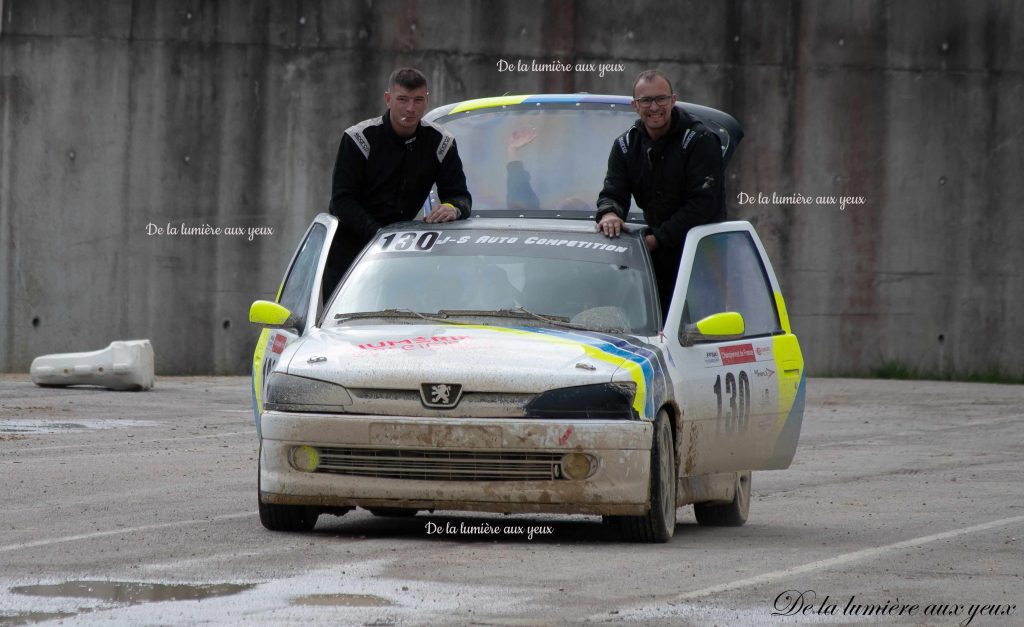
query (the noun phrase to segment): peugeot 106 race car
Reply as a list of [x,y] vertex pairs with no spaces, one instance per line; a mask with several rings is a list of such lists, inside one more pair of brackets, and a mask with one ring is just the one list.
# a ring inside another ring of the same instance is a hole
[[[438,108],[426,118],[456,136],[474,201],[473,218],[449,224],[401,223],[381,229],[334,291],[321,283],[338,224],[334,216],[318,214],[301,241],[274,302],[256,301],[250,310],[250,321],[264,326],[253,360],[253,398],[260,447],[258,496],[261,521],[269,530],[312,530],[321,512],[340,515],[358,506],[382,516],[411,516],[421,510],[467,510],[507,513],[540,512],[602,515],[631,541],[666,542],[675,532],[677,507],[692,503],[699,524],[736,526],[746,522],[751,494],[751,471],[788,468],[795,453],[804,413],[804,363],[773,268],[753,227],[745,221],[702,226],[689,232],[667,320],[663,322],[650,257],[639,234],[643,215],[630,213],[630,231],[612,240],[595,231],[593,202],[602,184],[610,145],[636,119],[626,96],[544,95],[481,99]],[[719,135],[727,159],[742,134],[729,115],[703,107],[679,104]]]

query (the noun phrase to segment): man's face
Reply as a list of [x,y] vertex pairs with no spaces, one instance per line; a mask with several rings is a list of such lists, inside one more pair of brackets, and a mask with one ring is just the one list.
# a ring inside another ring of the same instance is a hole
[[[649,135],[658,136],[667,131],[671,123],[671,112],[676,102],[675,95],[671,92],[668,82],[660,77],[656,77],[652,80],[638,83],[634,91],[633,108],[638,114]],[[663,104],[658,104],[657,99],[663,100]]]
[[410,90],[396,84],[385,94],[385,102],[388,109],[393,127],[401,134],[413,134],[427,108],[427,102],[428,92],[425,86]]

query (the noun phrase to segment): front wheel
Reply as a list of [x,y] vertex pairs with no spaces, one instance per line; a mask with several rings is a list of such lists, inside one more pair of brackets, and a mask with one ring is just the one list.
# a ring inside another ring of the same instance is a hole
[[404,518],[416,516],[419,510],[415,509],[394,507],[381,507],[379,508],[369,508],[368,510],[373,516],[380,517],[387,517]]
[[[261,495],[260,465],[261,461],[258,461],[257,478],[257,496],[260,521],[265,528],[272,531],[286,531],[290,532],[309,531],[314,528],[320,512],[315,508],[305,506],[283,505],[268,504],[263,502]],[[258,455],[258,460],[262,460],[262,443]]]
[[259,513],[261,522],[266,529],[274,531],[285,531],[290,532],[309,531],[314,528],[320,513],[315,508],[303,506],[265,504],[260,499],[259,506]]
[[611,522],[617,526],[623,538],[628,541],[637,542],[665,543],[673,536],[676,523],[676,484],[677,480],[672,432],[667,411],[661,410],[654,423],[654,434],[652,446],[650,481],[650,508],[646,515],[638,516],[611,517]]
[[734,496],[732,502],[723,504],[706,504],[698,503],[694,504],[694,511],[698,524],[705,526],[728,526],[735,527],[742,526],[748,518],[751,493],[751,483],[752,475],[750,471],[736,473]]

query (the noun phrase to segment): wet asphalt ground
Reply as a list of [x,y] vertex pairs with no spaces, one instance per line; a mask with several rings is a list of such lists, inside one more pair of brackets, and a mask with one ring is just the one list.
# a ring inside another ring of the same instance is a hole
[[[0,624],[166,624],[391,625],[422,624],[540,625],[582,622],[623,624],[1024,625],[1024,386],[824,379],[810,379],[804,428],[796,459],[790,470],[754,473],[750,521],[742,528],[698,528],[690,508],[681,508],[675,537],[667,546],[620,543],[595,517],[422,513],[411,519],[376,518],[361,509],[340,518],[323,516],[312,534],[284,534],[263,530],[255,510],[257,449],[247,378],[158,378],[156,389],[141,393],[35,388],[25,376],[0,374]],[[469,530],[523,526],[523,533],[477,534]]]

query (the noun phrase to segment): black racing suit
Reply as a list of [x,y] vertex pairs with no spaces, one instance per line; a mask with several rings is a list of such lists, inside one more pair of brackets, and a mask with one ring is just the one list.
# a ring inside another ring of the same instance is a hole
[[472,203],[454,137],[440,126],[422,120],[414,135],[407,138],[397,135],[390,123],[389,115],[386,111],[383,116],[366,120],[347,129],[342,137],[334,169],[330,212],[339,218],[339,227],[334,239],[324,280],[324,298],[328,296],[358,254],[382,226],[413,219],[424,203],[432,187],[436,182],[440,202],[451,204],[459,210],[460,220],[469,217]]
[[677,107],[672,109],[670,130],[660,138],[652,140],[639,120],[613,143],[603,188],[598,199],[597,221],[607,212],[614,212],[624,220],[629,210],[631,194],[642,211],[650,233],[654,235],[659,245],[651,252],[663,315],[667,314],[675,284],[686,234],[693,227],[725,220],[723,159],[719,137]]

